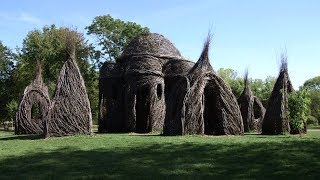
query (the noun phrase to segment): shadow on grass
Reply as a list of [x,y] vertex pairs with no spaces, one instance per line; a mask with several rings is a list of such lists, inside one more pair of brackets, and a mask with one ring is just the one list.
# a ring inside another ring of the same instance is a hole
[[212,144],[200,144],[190,143],[174,144],[170,143],[162,144],[153,143],[144,146],[122,147],[111,149],[96,149],[88,151],[68,147],[59,149],[51,152],[43,152],[26,155],[22,157],[13,157],[4,159],[0,161],[0,179],[9,178],[47,178],[60,179],[62,176],[64,179],[75,178],[128,178],[132,179],[146,178],[150,179],[169,178],[189,179],[210,178],[236,179],[251,178],[259,179],[282,178],[300,178],[307,179],[318,178],[319,174],[320,150],[320,142],[308,141],[289,141],[287,142],[270,142],[240,143],[226,144],[222,143]]
[[44,135],[15,135],[17,136],[4,137],[0,137],[0,141],[4,141],[17,140],[36,140],[45,138],[42,136]]

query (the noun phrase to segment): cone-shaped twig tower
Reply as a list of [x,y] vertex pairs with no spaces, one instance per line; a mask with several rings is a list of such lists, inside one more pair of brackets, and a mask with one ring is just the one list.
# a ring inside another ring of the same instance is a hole
[[244,128],[244,132],[248,132],[253,131],[261,132],[261,128],[263,117],[264,117],[265,109],[262,104],[258,98],[254,96],[249,86],[248,71],[249,70],[246,70],[244,80],[244,89],[242,93],[238,99],[238,102],[240,109],[243,121]]
[[262,134],[271,135],[284,134],[290,132],[289,121],[288,98],[288,94],[294,91],[294,90],[289,77],[288,70],[287,57],[284,53],[281,56],[281,63],[280,72],[268,102],[268,104],[262,126]]
[[50,113],[50,118],[45,127],[46,137],[51,136],[62,136],[78,134],[90,134],[92,127],[92,119],[89,99],[86,90],[84,81],[81,75],[78,67],[76,61],[75,51],[76,45],[76,35],[74,31],[69,31],[67,37],[67,59],[61,70],[57,81],[57,85],[55,95],[52,102]]
[[43,134],[43,129],[44,123],[48,117],[48,113],[50,106],[50,100],[47,86],[43,83],[42,76],[42,70],[41,65],[38,61],[35,72],[36,76],[33,82],[25,88],[24,94],[22,99],[20,103],[18,111],[16,115],[15,130],[15,134]]
[[169,98],[169,106],[166,115],[164,131],[164,135],[198,134],[219,135],[239,135],[243,134],[243,125],[240,110],[235,97],[232,93],[230,88],[226,84],[213,70],[209,62],[209,48],[211,37],[209,36],[206,41],[200,57],[198,61],[185,77],[178,82]]

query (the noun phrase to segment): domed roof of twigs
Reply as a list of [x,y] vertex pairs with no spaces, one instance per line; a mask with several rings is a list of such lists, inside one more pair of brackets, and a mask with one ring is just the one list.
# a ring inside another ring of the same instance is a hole
[[121,59],[130,56],[134,56],[149,55],[157,57],[171,58],[180,59],[184,59],[181,55],[177,48],[167,39],[163,36],[159,34],[153,33],[146,33],[148,34],[143,34],[135,38],[127,45],[122,54],[120,58]]

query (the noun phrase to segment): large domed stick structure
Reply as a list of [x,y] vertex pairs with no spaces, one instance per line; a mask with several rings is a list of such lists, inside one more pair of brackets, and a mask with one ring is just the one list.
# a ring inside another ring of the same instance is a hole
[[142,34],[131,41],[124,50],[121,56],[116,63],[105,62],[100,71],[99,86],[99,99],[100,103],[99,124],[99,132],[132,132],[145,133],[153,131],[162,131],[165,114],[165,74],[163,67],[171,60],[181,61],[183,59],[178,50],[174,47],[172,43],[159,34]]
[[261,132],[261,127],[265,112],[265,109],[262,104],[258,97],[254,96],[249,86],[248,71],[249,70],[246,70],[244,80],[244,89],[242,93],[238,99],[238,102],[240,109],[243,121],[244,128],[244,132],[248,132],[252,131]]
[[213,70],[209,62],[208,54],[210,42],[210,36],[206,42],[202,53],[197,63],[191,69],[186,76],[181,77],[169,96],[164,131],[164,135],[202,134],[213,135],[242,135],[244,131],[243,128],[241,113],[235,97],[232,93],[231,90],[225,83]]
[[121,57],[114,63],[106,62],[100,70],[99,91],[100,106],[99,123],[99,132],[130,132],[147,133],[153,131],[162,131],[166,135],[193,134],[243,134],[243,128],[240,111],[235,98],[229,87],[227,87],[221,78],[217,76],[210,66],[208,57],[209,41],[207,43],[200,59],[196,64],[183,58],[180,53],[169,40],[158,34],[142,34],[131,41],[124,51]]
[[288,133],[290,132],[289,121],[288,98],[288,94],[294,91],[294,90],[289,77],[288,71],[287,56],[284,54],[282,54],[281,59],[281,65],[280,72],[268,102],[268,104],[262,126],[262,134],[269,135],[274,135]]
[[17,134],[39,134],[37,135],[43,134],[43,128],[44,124],[47,119],[50,106],[50,100],[47,87],[44,83],[42,77],[42,71],[40,63],[37,63],[36,70],[36,77],[34,81],[29,85],[25,89],[22,100],[21,100],[17,114],[16,113],[15,132]]
[[63,66],[58,77],[56,91],[52,103],[49,115],[50,117],[45,127],[45,136],[62,136],[78,134],[90,134],[92,127],[92,119],[90,105],[84,82],[76,62],[75,52],[76,40],[76,36],[73,31],[68,33],[67,38],[67,60]]

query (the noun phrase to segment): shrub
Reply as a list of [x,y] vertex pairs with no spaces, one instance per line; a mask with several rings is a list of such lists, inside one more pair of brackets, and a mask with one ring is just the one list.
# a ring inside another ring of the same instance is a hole
[[289,105],[288,103],[289,111],[289,120],[291,129],[291,133],[296,134],[304,132],[304,129],[308,119],[310,112],[310,104],[311,102],[308,91],[304,89],[294,92],[292,92],[289,96]]

